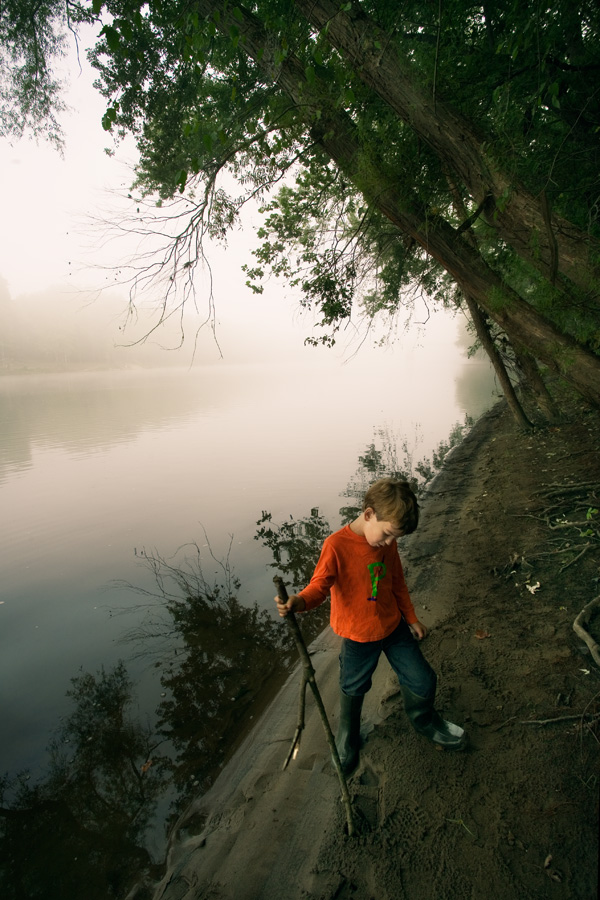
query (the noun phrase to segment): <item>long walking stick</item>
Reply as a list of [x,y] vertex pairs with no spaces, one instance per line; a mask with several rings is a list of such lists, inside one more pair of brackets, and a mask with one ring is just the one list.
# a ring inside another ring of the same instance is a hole
[[[351,802],[345,775],[342,769],[338,752],[322,699],[315,680],[315,672],[305,643],[300,628],[293,612],[289,612],[285,617],[293,634],[294,638],[303,666],[303,677],[300,696],[298,725],[293,739],[292,746],[284,764],[285,768],[299,746],[301,734],[304,727],[304,713],[306,685],[310,684],[323,724],[327,740],[340,783],[342,798],[345,809],[349,836],[354,835],[354,825]],[[275,576],[273,580],[277,588],[279,598],[284,604],[289,599],[286,587],[280,576]]]

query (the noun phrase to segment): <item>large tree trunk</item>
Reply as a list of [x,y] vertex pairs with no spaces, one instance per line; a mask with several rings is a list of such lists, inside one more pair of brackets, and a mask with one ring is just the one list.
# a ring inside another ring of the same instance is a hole
[[406,195],[400,196],[394,184],[377,166],[371,158],[365,158],[353,123],[348,115],[334,107],[326,91],[320,90],[319,84],[309,85],[302,62],[291,54],[282,60],[278,54],[278,43],[273,41],[255,15],[238,6],[235,18],[231,7],[223,0],[196,0],[195,5],[201,15],[208,17],[219,11],[217,27],[227,35],[233,26],[240,33],[240,44],[270,80],[274,79],[293,101],[319,143],[334,162],[363,193],[368,202],[379,209],[399,230],[411,237],[452,276],[465,295],[469,296],[505,330],[513,343],[522,345],[536,358],[555,368],[583,394],[600,404],[600,359],[563,333],[506,285],[462,235],[443,218],[429,216]]
[[338,0],[294,0],[296,6],[310,23],[321,29],[326,28],[327,40],[349,59],[357,75],[368,85],[430,146],[445,168],[454,172],[467,189],[476,203],[481,204],[486,220],[513,249],[553,283],[559,272],[584,291],[589,291],[598,272],[595,268],[600,252],[600,245],[567,221],[551,214],[544,197],[534,197],[507,174],[473,124],[417,84],[406,62],[401,60],[386,33],[354,4],[350,11],[341,11]]
[[512,344],[523,344],[533,357],[555,368],[584,395],[596,403],[600,403],[600,358],[585,349],[572,338],[562,332],[503,282],[476,250],[466,244],[458,233],[445,220],[429,221],[430,226],[424,232],[422,224],[425,218],[413,212],[407,216],[405,199],[397,196],[393,188],[385,189],[383,181],[378,192],[368,199],[377,204],[382,212],[403,231],[409,234],[451,274],[463,292],[473,298],[482,309],[507,332]]

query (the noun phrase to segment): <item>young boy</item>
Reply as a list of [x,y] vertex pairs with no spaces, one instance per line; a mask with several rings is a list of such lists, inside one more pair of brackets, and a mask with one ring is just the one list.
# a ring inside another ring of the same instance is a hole
[[386,655],[399,680],[403,692],[405,710],[413,727],[435,743],[449,749],[462,749],[465,743],[465,734],[462,728],[442,719],[434,708],[437,675],[422,655],[418,642],[426,636],[427,630],[417,617],[406,586],[397,546],[397,538],[415,531],[418,523],[419,510],[416,498],[408,483],[387,478],[375,482],[365,494],[361,516],[326,539],[310,584],[297,595],[291,595],[285,604],[276,598],[279,615],[313,609],[331,595],[330,621],[333,630],[343,638],[340,656],[340,721],[336,742],[343,770],[348,775],[358,763],[360,740],[360,719],[364,696],[371,686],[371,679],[382,651]]

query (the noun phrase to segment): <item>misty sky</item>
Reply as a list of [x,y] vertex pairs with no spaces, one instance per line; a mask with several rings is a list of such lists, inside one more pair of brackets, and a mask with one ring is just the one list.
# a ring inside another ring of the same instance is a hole
[[[135,149],[131,141],[117,148],[116,158],[107,156],[104,148],[112,146],[112,138],[100,126],[106,103],[92,86],[94,75],[82,51],[78,60],[73,46],[65,64],[65,79],[69,87],[65,98],[70,109],[62,119],[66,139],[63,158],[51,146],[25,139],[11,146],[0,140],[0,175],[2,206],[0,257],[0,277],[13,302],[19,301],[19,309],[39,308],[40,303],[57,303],[62,317],[67,309],[82,310],[85,317],[88,302],[96,288],[115,284],[114,268],[136,254],[138,240],[107,240],[105,229],[90,220],[100,218],[119,223],[130,206],[124,199],[133,180]],[[218,318],[222,319],[221,339],[223,350],[234,351],[233,332],[245,333],[257,312],[263,333],[268,322],[290,331],[292,305],[282,304],[274,291],[261,302],[253,298],[242,278],[240,248],[250,262],[247,235],[233,235],[232,249],[211,248]],[[126,289],[113,286],[108,296],[102,294],[96,302],[107,310],[106,320],[116,342],[121,340],[117,311],[126,310]],[[200,346],[211,361],[219,356],[208,331]],[[200,283],[198,314],[190,329],[205,320],[207,312]],[[38,294],[37,302],[24,302],[23,295]],[[286,336],[301,347],[301,336]],[[94,310],[94,321],[103,316]],[[167,334],[164,344],[174,343]],[[148,298],[140,297],[142,308]],[[181,363],[188,363],[189,352]]]
[[[2,205],[0,256],[0,295],[10,295],[13,306],[23,314],[50,322],[54,310],[58,327],[71,315],[87,316],[94,327],[106,327],[114,343],[123,343],[122,327],[127,295],[126,289],[115,284],[115,269],[138,252],[138,239],[110,239],[105,229],[91,220],[100,218],[118,224],[131,205],[125,198],[132,182],[135,151],[132,141],[120,146],[112,159],[104,151],[113,141],[100,124],[106,103],[92,86],[94,75],[82,49],[78,60],[73,45],[65,62],[66,100],[70,109],[62,118],[66,144],[63,158],[50,146],[25,139],[12,146],[0,140],[0,177]],[[312,332],[310,316],[299,314],[297,301],[283,282],[269,282],[262,297],[254,296],[246,286],[241,264],[253,261],[249,251],[256,243],[252,226],[261,223],[259,213],[249,210],[245,229],[231,234],[227,249],[214,245],[207,245],[213,276],[218,340],[226,361],[296,357],[307,360],[330,358],[341,360],[350,356],[359,342],[353,328],[347,329],[334,351],[305,349],[303,341]],[[192,335],[208,314],[206,276],[197,273],[198,309],[188,328],[181,364],[188,365],[192,351]],[[195,361],[214,362],[220,355],[209,329],[203,329]],[[442,345],[457,331],[441,313],[428,322],[427,331],[437,333]],[[157,335],[157,342],[169,347],[177,343],[177,337],[167,332]],[[138,296],[141,307],[154,308],[158,296]],[[149,319],[125,333],[131,339],[140,335]],[[423,337],[417,328],[408,341],[413,345]],[[426,319],[425,309],[418,311],[416,319]],[[97,287],[111,288],[98,296]],[[91,298],[97,298],[92,309],[88,304]],[[41,316],[40,308],[52,311]],[[374,341],[368,339],[366,353]]]

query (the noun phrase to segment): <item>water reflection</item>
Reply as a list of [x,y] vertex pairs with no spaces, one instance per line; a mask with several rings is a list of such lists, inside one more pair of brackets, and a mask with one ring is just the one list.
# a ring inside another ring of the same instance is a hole
[[53,376],[6,376],[0,379],[0,418],[3,434],[11,437],[0,445],[0,482],[11,470],[29,467],[34,447],[61,447],[73,452],[92,448],[95,452],[132,439],[137,434],[148,429],[159,430],[168,422],[185,421],[200,410],[201,414],[209,414],[215,409],[223,409],[237,398],[235,383],[220,371],[218,379],[212,378],[208,368],[205,373],[196,372],[193,377],[183,378],[181,370],[165,370],[158,372],[133,372],[76,373]]
[[362,512],[362,499],[369,485],[380,478],[389,477],[407,481],[417,496],[421,494],[442,466],[449,451],[460,442],[473,424],[473,419],[467,415],[463,423],[455,422],[447,439],[441,440],[430,456],[415,460],[413,452],[405,439],[399,449],[395,436],[386,428],[376,429],[373,440],[358,458],[359,465],[355,474],[342,494],[354,502],[339,509],[342,524],[348,524]]
[[[259,696],[288,670],[292,662],[291,646],[287,635],[266,611],[240,604],[235,594],[240,586],[227,561],[222,565],[225,577],[222,582],[209,585],[204,577],[201,550],[195,543],[181,550],[174,560],[166,560],[158,555],[146,555],[146,560],[154,575],[155,592],[143,591],[152,621],[146,621],[144,646],[167,635],[176,639],[160,660],[164,698],[157,709],[157,730],[173,749],[173,778],[184,792],[192,780],[195,791],[206,789],[211,777],[233,746],[240,724],[249,713]],[[138,641],[138,635],[133,632],[128,639]]]
[[11,780],[5,777],[2,782],[1,834],[0,843],[4,865],[0,879],[3,897],[12,898],[103,898],[122,895],[141,868],[149,869],[153,866],[143,843],[143,835],[168,773],[160,763],[147,769],[143,764],[155,751],[155,736],[131,716],[132,685],[124,665],[120,664],[114,670],[93,675],[84,673],[72,679],[72,689],[68,692],[75,707],[59,729],[49,748],[48,773],[43,781],[32,785],[26,772]]
[[332,532],[328,522],[319,513],[318,508],[313,508],[308,516],[298,520],[291,518],[281,524],[274,523],[270,512],[263,511],[261,519],[257,521],[257,531],[253,539],[260,541],[271,553],[274,561],[268,565],[277,570],[278,574],[284,576],[293,590],[299,590],[306,586],[311,577],[324,540]]
[[[222,579],[210,585],[204,577],[202,551],[193,543],[181,549],[172,560],[144,552],[141,558],[153,576],[153,589],[128,585],[140,595],[141,623],[129,631],[125,639],[161,669],[162,696],[152,728],[135,719],[133,685],[123,661],[109,671],[77,674],[68,693],[72,707],[50,744],[47,775],[33,785],[27,772],[1,781],[0,844],[4,866],[0,878],[3,895],[10,900],[36,896],[74,900],[125,896],[143,874],[153,878],[158,868],[147,846],[165,797],[171,799],[165,826],[174,821],[196,793],[204,791],[243,733],[243,728],[271,697],[295,661],[296,650],[288,630],[264,610],[240,604],[235,593],[241,587],[227,560],[219,563]],[[285,572],[314,566],[315,535],[311,532],[288,540],[284,529],[280,543],[274,530],[268,540],[276,558],[287,557]],[[311,617],[306,637],[309,641],[323,628],[324,615]],[[320,532],[330,530],[327,523],[317,515]]]

